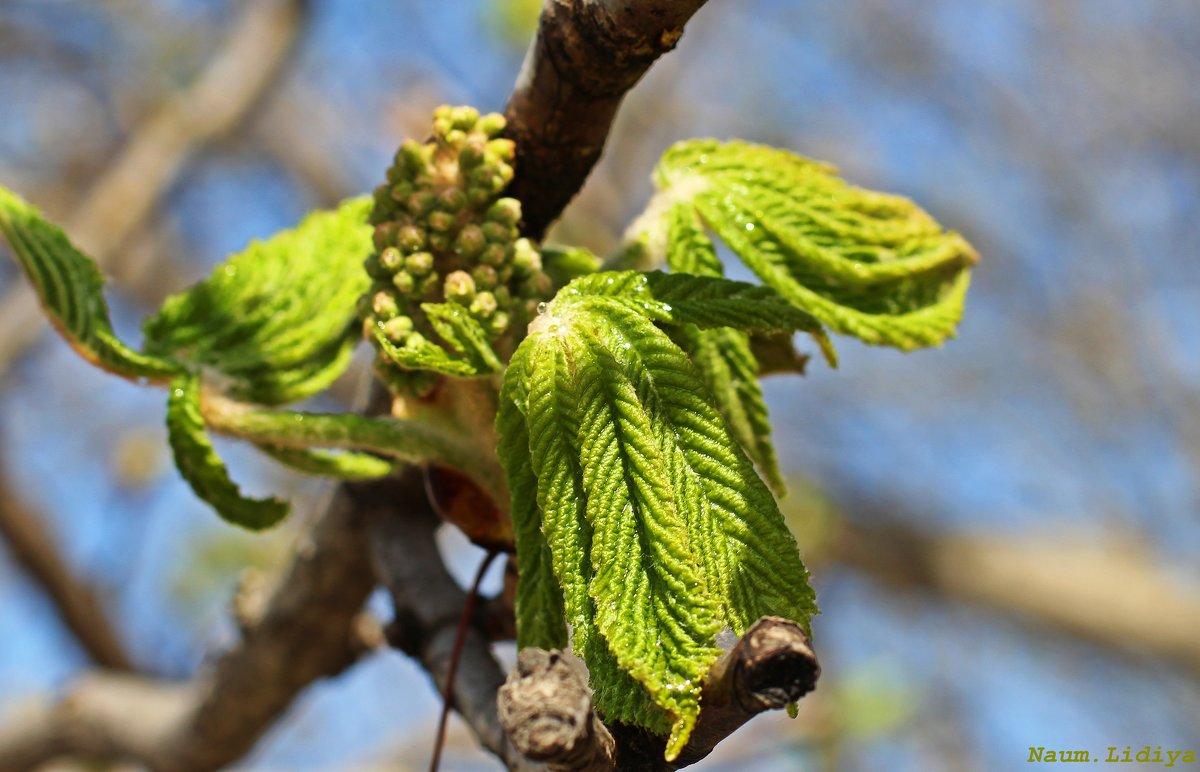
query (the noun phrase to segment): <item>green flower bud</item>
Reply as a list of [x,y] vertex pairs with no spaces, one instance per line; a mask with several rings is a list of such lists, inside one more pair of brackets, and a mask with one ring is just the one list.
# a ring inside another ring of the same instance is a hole
[[480,117],[477,109],[470,106],[461,106],[453,109],[451,113],[451,118],[455,128],[465,131],[469,131],[473,129]]
[[487,290],[490,290],[496,287],[498,279],[497,273],[495,269],[488,265],[479,265],[471,273],[477,287]]
[[397,244],[404,252],[409,253],[421,250],[425,247],[427,239],[427,235],[423,228],[413,225],[406,225],[399,228],[397,232],[396,239]]
[[490,243],[482,252],[479,257],[479,261],[487,266],[500,267],[506,263],[509,255],[509,249],[506,245],[498,243]]
[[490,113],[483,116],[476,122],[476,129],[490,138],[498,136],[503,130],[506,124],[505,118],[500,113]]
[[418,218],[422,217],[432,210],[435,203],[435,198],[433,194],[425,190],[417,190],[409,196],[405,203],[409,213]]
[[462,190],[456,187],[444,189],[437,197],[437,204],[438,208],[445,212],[452,213],[456,213],[462,209],[466,203],[466,197]]
[[495,298],[492,292],[486,291],[478,293],[469,306],[470,313],[477,318],[481,318],[485,319],[491,317],[497,310],[498,306]]
[[364,259],[363,263],[363,267],[365,271],[372,279],[381,280],[388,278],[389,274],[380,263],[378,256],[372,255]]
[[435,109],[433,124],[433,130],[436,138],[444,138],[447,133],[453,128],[453,123],[450,112],[451,108],[447,106],[443,106]]
[[405,257],[405,265],[408,271],[412,273],[415,277],[422,277],[429,274],[433,270],[434,260],[433,255],[427,252],[416,252]]
[[488,322],[488,330],[493,337],[502,334],[508,329],[510,322],[510,315],[504,311],[497,311]]
[[394,185],[390,191],[390,197],[395,203],[403,204],[414,191],[414,187],[411,182],[405,181],[401,181]]
[[382,328],[385,337],[394,344],[399,345],[413,329],[413,322],[411,318],[407,316],[398,316],[383,323]]
[[390,275],[401,269],[404,262],[404,258],[399,249],[395,247],[388,247],[381,252],[378,259],[380,266]]
[[499,306],[503,308],[508,307],[511,302],[511,294],[509,290],[506,286],[502,285],[493,290],[493,294]]
[[428,344],[428,341],[421,333],[413,331],[406,338],[403,345],[405,348],[412,349],[416,349]]
[[460,129],[452,128],[446,134],[444,140],[445,144],[452,147],[460,147],[467,137],[465,132]]
[[490,164],[485,164],[469,171],[466,176],[468,187],[487,189],[491,188],[496,175],[494,166]]
[[487,144],[487,155],[506,162],[511,162],[515,155],[515,144],[513,140],[505,138],[491,139]]
[[436,232],[431,234],[430,239],[430,245],[431,249],[441,252],[445,252],[450,250],[452,242],[451,236],[449,232]]
[[461,229],[455,241],[455,251],[464,258],[473,259],[482,251],[487,244],[483,231],[478,225],[470,224]]
[[497,194],[502,190],[512,181],[514,174],[514,169],[509,163],[503,163],[496,166],[496,177],[492,187]]
[[476,135],[470,135],[459,151],[458,157],[460,169],[467,170],[475,168],[482,164],[485,158],[486,146],[486,141]]
[[509,226],[516,226],[521,218],[521,206],[519,200],[509,197],[505,197],[496,200],[488,209],[485,215],[487,220]]
[[423,145],[411,139],[407,139],[400,145],[395,158],[395,166],[399,168],[405,177],[411,177],[427,165],[429,158]]
[[384,222],[376,227],[373,236],[373,241],[377,250],[381,251],[386,248],[395,244],[396,228],[395,224],[391,222]]
[[440,276],[436,272],[432,272],[422,277],[419,277],[416,281],[415,296],[423,298],[427,298],[435,294],[436,290],[440,290]]
[[467,188],[466,192],[468,203],[474,207],[481,207],[487,204],[492,199],[493,194],[489,187],[473,186]]
[[418,398],[426,396],[437,384],[438,376],[434,373],[426,371],[413,371],[402,369],[383,357],[376,360],[375,373],[393,394]]
[[415,288],[415,280],[412,274],[405,270],[399,270],[392,278],[392,283],[396,290],[404,296],[411,296]]
[[381,321],[387,321],[399,315],[400,310],[395,297],[389,292],[385,290],[380,290],[373,295],[372,300],[372,310],[376,318]]
[[447,275],[444,281],[443,290],[444,297],[449,301],[467,304],[474,298],[476,291],[474,280],[466,271],[458,270]]
[[485,222],[482,227],[483,234],[487,240],[493,244],[500,244],[507,245],[515,239],[516,235],[516,229],[508,225],[502,224],[498,222]]
[[529,239],[521,238],[514,242],[512,264],[519,275],[526,275],[541,271],[542,266],[540,254]]
[[455,222],[455,218],[452,214],[442,211],[434,211],[427,216],[426,221],[431,231],[439,233],[444,233],[450,230],[453,226]]

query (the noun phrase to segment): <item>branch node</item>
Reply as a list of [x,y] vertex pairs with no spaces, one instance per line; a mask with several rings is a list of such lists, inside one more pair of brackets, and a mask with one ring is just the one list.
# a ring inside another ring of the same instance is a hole
[[515,747],[527,758],[547,763],[551,770],[610,770],[616,768],[616,746],[613,737],[595,715],[586,673],[578,661],[558,651],[528,648],[520,651],[516,669],[499,691],[497,701],[500,720]]

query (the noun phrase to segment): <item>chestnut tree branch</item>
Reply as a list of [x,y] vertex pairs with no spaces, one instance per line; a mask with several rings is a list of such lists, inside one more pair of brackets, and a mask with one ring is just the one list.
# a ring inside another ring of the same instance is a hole
[[897,522],[897,507],[862,501],[847,505],[864,518],[845,522],[831,549],[832,558],[894,588],[932,594],[1024,620],[1038,627],[1080,637],[1127,655],[1156,657],[1171,662],[1200,678],[1200,589],[1183,581],[1183,571],[1172,574],[1170,565],[1135,544],[1074,539],[989,537],[931,534]]
[[5,470],[0,466],[0,532],[14,560],[46,594],[64,624],[94,663],[109,670],[130,672],[136,669],[133,659],[104,611],[104,604],[93,588],[77,577],[64,560],[52,534],[48,530],[46,518],[24,507],[10,487]]
[[531,44],[506,109],[509,136],[516,141],[515,177],[507,192],[522,201],[525,234],[539,240],[580,188],[600,157],[621,100],[662,54],[673,49],[682,35],[684,25],[707,0],[545,0],[535,41]]
[[804,633],[795,622],[775,617],[761,618],[708,673],[700,700],[704,708],[687,746],[675,762],[664,762],[665,738],[654,736],[640,728],[621,725],[604,726],[593,711],[586,673],[577,660],[557,652],[528,649],[521,653],[517,668],[499,694],[500,720],[518,748],[526,755],[544,762],[555,772],[599,772],[618,769],[670,770],[688,766],[705,758],[718,743],[762,711],[782,708],[813,690],[821,669]]
[[[446,570],[433,536],[442,522],[427,501],[421,470],[412,468],[388,483],[390,501],[406,503],[403,509],[372,519],[370,540],[373,564],[380,583],[389,590],[396,614],[388,635],[393,645],[415,659],[429,673],[440,693],[444,693],[460,615],[467,596]],[[467,632],[452,693],[451,706],[463,717],[482,747],[498,757],[509,769],[539,769],[516,752],[497,716],[496,693],[504,681],[504,673],[491,653],[477,613],[475,623]]]
[[309,535],[298,545],[294,559],[265,604],[265,610],[258,619],[243,619],[243,640],[219,658],[211,669],[187,686],[157,684],[146,679],[102,673],[82,678],[58,705],[8,720],[0,734],[0,770],[30,769],[60,755],[127,759],[156,770],[183,772],[218,769],[242,757],[279,718],[302,689],[316,679],[339,674],[362,654],[371,641],[364,641],[360,610],[374,584],[366,543],[366,523],[382,506],[390,510],[396,503],[375,494],[372,482],[353,487],[341,486]]

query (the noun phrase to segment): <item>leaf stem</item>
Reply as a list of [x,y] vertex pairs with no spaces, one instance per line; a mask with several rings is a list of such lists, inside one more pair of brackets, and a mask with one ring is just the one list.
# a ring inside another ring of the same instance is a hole
[[279,448],[304,449],[319,448],[367,451],[415,464],[436,464],[455,468],[465,473],[500,504],[508,502],[507,487],[497,460],[452,428],[418,420],[367,417],[359,415],[267,410],[233,400],[212,389],[204,389],[201,400],[201,412],[208,427],[217,433]]

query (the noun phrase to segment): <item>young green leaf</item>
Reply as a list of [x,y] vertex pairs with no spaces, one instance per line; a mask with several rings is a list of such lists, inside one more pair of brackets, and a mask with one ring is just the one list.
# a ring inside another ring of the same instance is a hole
[[765,332],[802,330],[820,335],[821,324],[811,315],[794,307],[771,288],[717,277],[651,272],[624,271],[591,274],[572,281],[558,296],[565,298],[597,296],[609,298],[654,321],[665,324],[693,324],[703,327],[728,327]]
[[939,344],[953,335],[961,314],[971,267],[979,258],[960,235],[946,231],[908,199],[855,188],[837,177],[833,169],[781,150],[735,141],[694,140],[677,144],[664,155],[654,176],[662,203],[652,204],[634,232],[643,247],[664,257],[679,245],[670,239],[695,239],[695,228],[680,227],[681,208],[691,208],[762,280],[790,302],[838,332],[854,335],[869,343],[908,349]]
[[730,328],[700,329],[694,326],[687,326],[672,332],[672,339],[687,353],[714,399],[733,436],[758,467],[776,493],[782,495],[786,490],[786,484],[779,469],[776,453],[771,438],[771,428],[767,408],[759,381],[759,364],[753,352],[750,335],[743,331]]
[[218,456],[205,431],[205,423],[200,410],[200,378],[195,375],[183,375],[170,382],[167,415],[168,439],[174,453],[176,465],[197,496],[211,505],[223,519],[249,530],[263,530],[277,524],[288,514],[289,508],[285,502],[275,499],[254,499],[245,497],[231,480],[224,464]]
[[453,349],[464,356],[479,373],[495,373],[503,370],[503,363],[488,341],[488,335],[480,323],[461,306],[453,303],[426,303],[421,306],[435,330]]
[[[675,330],[672,338],[691,358],[729,426],[731,433],[762,472],[775,492],[781,495],[787,490],[770,436],[771,430],[766,404],[758,382],[759,365],[752,349],[750,336],[746,331],[729,327],[700,329],[692,324]],[[692,274],[701,276],[722,277],[724,272],[713,244],[704,231],[703,224],[689,205],[681,204],[673,207],[667,217],[667,267],[675,274]]]
[[184,368],[172,359],[141,354],[127,347],[114,335],[103,293],[104,280],[94,262],[76,249],[61,229],[45,220],[37,210],[10,191],[0,185],[0,231],[9,243],[19,264],[32,283],[48,316],[62,335],[82,357],[98,367],[127,378],[144,378],[154,381],[165,381],[183,372]]
[[[698,714],[701,683],[717,656],[715,634],[726,625],[739,634],[763,614],[781,614],[806,625],[815,607],[795,545],[770,494],[732,437],[689,358],[653,322],[672,313],[673,304],[655,305],[655,286],[634,303],[627,292],[605,295],[590,294],[573,285],[558,295],[534,325],[506,374],[505,393],[525,419],[546,540],[574,635],[574,649],[587,661],[598,708],[606,717],[662,731],[665,714],[672,725],[666,756],[673,758],[684,746]],[[515,436],[521,429],[512,414],[499,425],[503,437]],[[621,286],[623,274],[600,277],[600,289]],[[734,283],[716,279],[711,285],[733,290]],[[630,677],[643,688],[630,690]]]
[[264,242],[256,242],[217,268],[208,278],[183,293],[169,298],[157,314],[144,324],[149,352],[174,356],[215,370],[228,377],[233,396],[265,404],[281,404],[302,399],[324,389],[345,370],[360,333],[356,320],[356,302],[370,284],[361,262],[372,250],[371,227],[366,223],[372,201],[361,198],[346,201],[335,210],[310,214],[293,230],[282,232]]
[[370,332],[379,347],[380,354],[402,368],[409,370],[426,370],[456,377],[469,377],[490,374],[490,370],[481,368],[464,357],[453,355],[440,346],[426,339],[411,337],[402,347],[390,342],[381,324],[376,324],[370,328]]
[[[502,390],[497,418],[497,431],[501,439],[496,450],[506,472],[511,498],[510,514],[513,521],[517,553],[518,579],[515,607],[519,647],[535,646],[545,649],[564,648],[567,644],[562,592],[555,577],[550,549],[542,532],[541,515],[537,502],[537,479],[531,464],[528,432],[523,414],[512,393],[517,379],[509,379]],[[524,363],[515,361],[509,365],[518,372]]]
[[588,249],[580,247],[569,247],[554,245],[541,245],[541,259],[544,272],[549,276],[555,289],[560,288],[576,278],[598,271],[603,261]]

